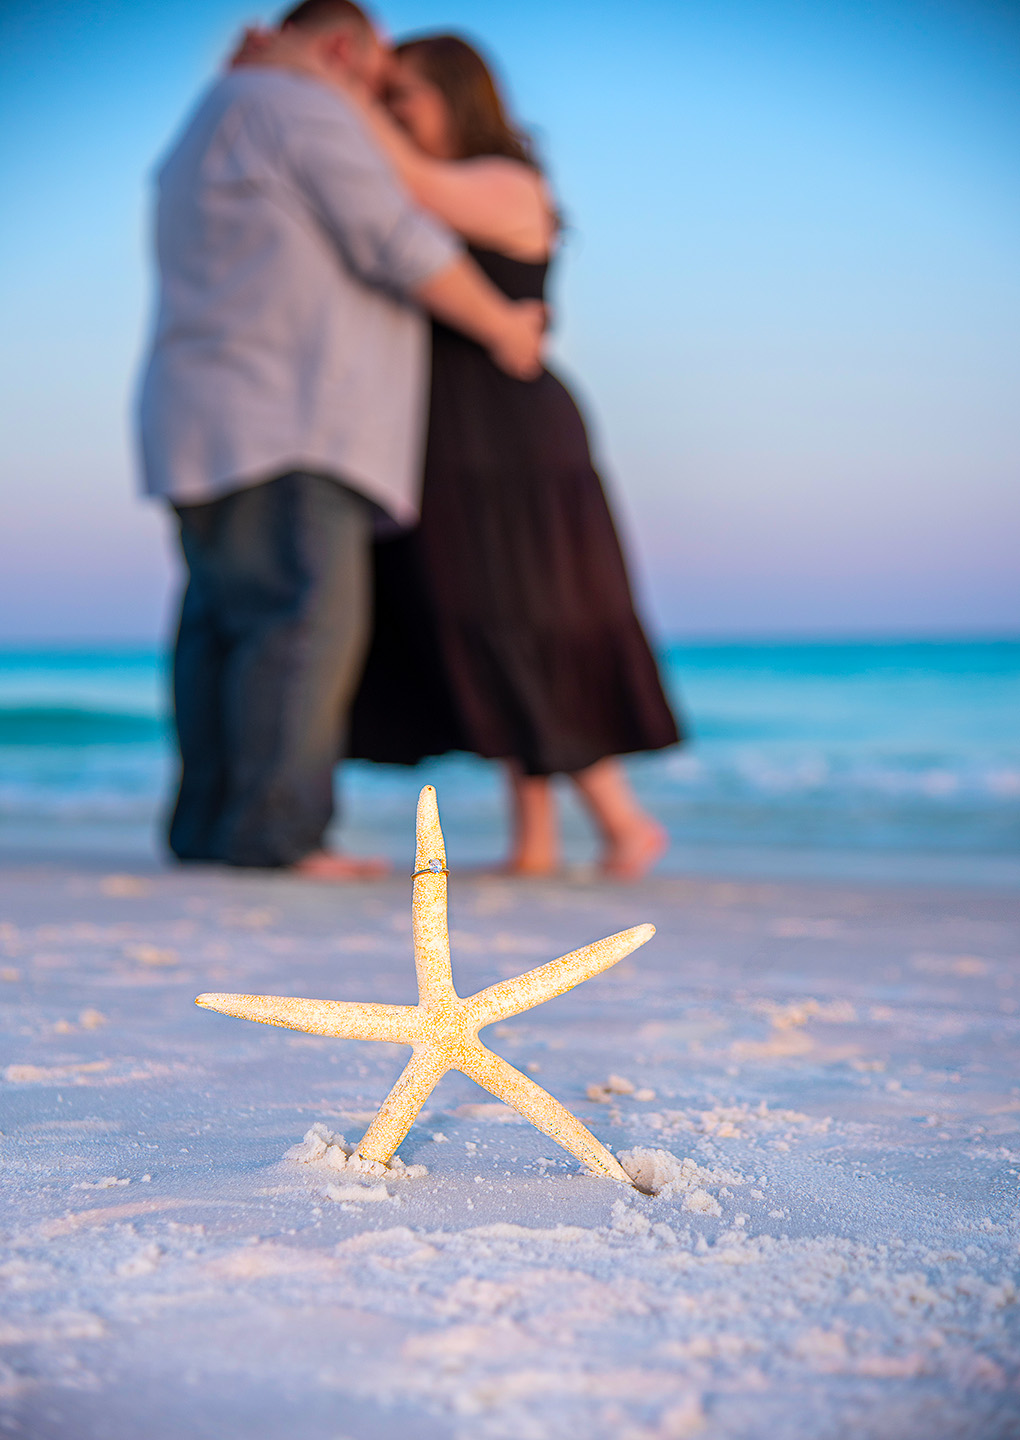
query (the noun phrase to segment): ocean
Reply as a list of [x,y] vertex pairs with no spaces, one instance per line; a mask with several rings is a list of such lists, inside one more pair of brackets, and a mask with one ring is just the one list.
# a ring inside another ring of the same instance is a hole
[[[924,641],[920,642],[672,644],[662,654],[664,675],[692,733],[681,749],[627,761],[638,792],[669,829],[673,844],[664,871],[1020,886],[1020,641]],[[160,827],[174,772],[172,733],[167,719],[166,658],[154,649],[0,650],[0,854],[7,860],[75,859],[104,864],[154,864],[161,856]],[[428,779],[439,787],[452,864],[483,864],[500,857],[505,839],[499,767],[465,756],[450,756],[410,770],[357,763],[345,767],[338,781],[344,845],[407,862],[416,789]],[[566,854],[570,864],[583,867],[595,855],[591,832],[564,785]]]

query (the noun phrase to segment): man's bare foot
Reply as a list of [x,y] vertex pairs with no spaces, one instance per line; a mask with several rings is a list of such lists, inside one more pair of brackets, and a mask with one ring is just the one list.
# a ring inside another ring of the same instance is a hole
[[376,857],[355,857],[328,851],[315,851],[290,867],[290,873],[318,881],[337,883],[377,879],[389,874],[392,866],[384,859]]
[[668,835],[664,828],[648,817],[644,818],[608,848],[603,858],[601,867],[604,874],[611,878],[630,881],[639,879],[649,872],[667,851],[669,844]]

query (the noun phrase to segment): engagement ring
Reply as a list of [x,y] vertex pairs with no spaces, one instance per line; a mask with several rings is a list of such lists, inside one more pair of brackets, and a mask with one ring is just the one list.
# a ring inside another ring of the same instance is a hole
[[425,868],[413,872],[411,879],[417,878],[420,876],[432,874],[443,874],[447,875],[450,873],[442,860],[434,859],[428,862]]

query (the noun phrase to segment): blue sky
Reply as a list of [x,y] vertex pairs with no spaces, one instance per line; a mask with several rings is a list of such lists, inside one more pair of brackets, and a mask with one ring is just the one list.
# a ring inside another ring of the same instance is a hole
[[[397,3],[381,12],[392,32],[454,27],[479,38],[500,61],[521,117],[537,129],[571,228],[556,280],[558,361],[585,407],[650,612],[661,631],[690,635],[1020,632],[1020,363],[1016,338],[1020,330],[1020,10],[993,0],[633,0],[629,3]],[[0,10],[0,169],[5,217],[0,239],[0,486],[0,639],[155,638],[165,631],[176,579],[166,521],[158,509],[136,499],[128,412],[151,306],[146,230],[150,170],[242,23],[274,13],[234,0],[166,0],[146,6],[114,0],[35,0],[18,14]]]

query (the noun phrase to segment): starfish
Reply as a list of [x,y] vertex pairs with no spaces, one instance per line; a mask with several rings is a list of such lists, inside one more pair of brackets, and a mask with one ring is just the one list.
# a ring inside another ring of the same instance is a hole
[[502,981],[463,999],[453,987],[447,915],[447,877],[446,854],[434,787],[426,786],[420,793],[417,811],[417,842],[412,906],[414,949],[419,992],[418,1006],[211,993],[197,996],[196,1005],[232,1016],[331,1037],[391,1042],[413,1046],[413,1055],[356,1149],[361,1159],[387,1165],[440,1079],[452,1068],[466,1074],[566,1149],[594,1173],[630,1185],[632,1181],[618,1161],[560,1102],[478,1040],[478,1030],[552,999],[618,962],[652,937],[655,927],[647,923],[595,942],[512,979]]

